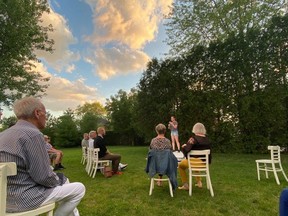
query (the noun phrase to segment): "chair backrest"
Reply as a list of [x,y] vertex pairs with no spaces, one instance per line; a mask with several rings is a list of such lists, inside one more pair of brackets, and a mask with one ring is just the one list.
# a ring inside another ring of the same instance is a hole
[[0,215],[5,215],[6,213],[6,206],[7,188],[7,177],[9,176],[13,176],[17,174],[17,170],[16,163],[14,162],[9,162],[5,163],[0,163]]
[[99,160],[99,153],[100,149],[98,148],[94,148],[93,151],[92,156],[92,160],[95,162]]
[[[204,170],[209,169],[209,158],[210,150],[191,150],[188,154],[188,163],[189,169],[194,169],[192,170],[200,171]],[[199,159],[201,160],[195,160],[195,158]]]
[[268,150],[270,150],[271,160],[275,162],[279,162],[281,161],[280,152],[280,146],[268,146]]

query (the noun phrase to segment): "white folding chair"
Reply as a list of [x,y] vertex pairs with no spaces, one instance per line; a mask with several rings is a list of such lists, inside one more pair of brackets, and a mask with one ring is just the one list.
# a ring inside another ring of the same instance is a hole
[[[206,177],[207,189],[210,190],[210,193],[212,197],[214,197],[214,193],[211,181],[209,169],[209,158],[210,150],[193,150],[188,153],[189,179],[189,194],[191,197],[192,193],[192,177]],[[194,159],[197,158],[196,160]]]
[[87,149],[86,147],[82,147],[82,153],[81,164],[83,164],[84,165],[87,161],[88,154]]
[[268,172],[273,172],[276,180],[277,184],[280,185],[280,182],[278,177],[277,172],[282,172],[283,175],[286,180],[287,181],[288,181],[287,177],[282,167],[280,153],[280,146],[268,146],[268,150],[270,150],[270,159],[262,159],[256,160],[257,172],[258,179],[260,182],[260,170],[265,171],[266,178],[268,178]]
[[149,193],[150,197],[152,194],[153,188],[154,190],[155,181],[158,181],[163,182],[168,181],[170,193],[171,197],[173,197],[173,192],[172,185],[168,177],[166,178],[161,178],[163,179],[157,178],[152,177],[151,180]]
[[99,160],[99,153],[100,149],[98,148],[94,148],[96,149],[93,149],[92,157],[91,168],[89,175],[93,177],[91,178],[95,178],[95,176],[98,168],[99,170],[100,168],[101,173],[103,173],[104,167],[105,166],[110,166],[110,160]]
[[0,163],[0,215],[3,216],[34,216],[46,213],[47,216],[53,216],[53,210],[55,207],[55,203],[48,204],[44,206],[42,206],[36,209],[28,211],[16,213],[6,213],[6,207],[7,187],[7,176],[13,176],[17,174],[17,172],[16,163],[12,162],[6,163]]

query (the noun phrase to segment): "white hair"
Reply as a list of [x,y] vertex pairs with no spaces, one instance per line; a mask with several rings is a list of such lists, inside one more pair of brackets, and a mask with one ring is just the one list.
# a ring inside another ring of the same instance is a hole
[[18,119],[26,119],[34,117],[34,113],[35,109],[43,109],[44,106],[39,99],[32,97],[24,97],[24,98],[17,100],[14,104],[13,109],[15,114]]
[[206,130],[205,126],[201,123],[197,122],[199,123],[197,123],[193,126],[192,133],[197,134],[202,134],[206,135]]

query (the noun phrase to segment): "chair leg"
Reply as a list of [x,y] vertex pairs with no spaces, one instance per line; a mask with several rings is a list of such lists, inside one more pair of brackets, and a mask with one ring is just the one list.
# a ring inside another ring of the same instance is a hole
[[210,191],[211,196],[214,197],[214,193],[211,181],[209,172],[206,177],[207,183],[209,184],[209,188],[207,187]]
[[154,188],[154,178],[151,178],[150,182],[150,186],[149,195],[152,195],[152,191]]
[[257,173],[258,181],[260,181],[260,177],[259,164],[260,163],[256,162],[257,169]]
[[275,166],[276,165],[272,163],[273,172],[275,177],[275,179],[278,185],[280,185],[280,183],[277,173]]
[[97,172],[98,167],[98,163],[95,163],[95,166],[93,172],[94,170],[92,177],[93,178],[95,178],[95,176]]
[[171,180],[168,180],[169,184],[169,188],[171,197],[173,197],[173,192],[172,185],[170,181]]
[[286,181],[288,182],[288,179],[282,167],[282,164],[280,162],[279,165],[281,169],[283,175]]
[[267,180],[268,178],[268,173],[267,164],[265,163],[264,165],[265,169],[265,174]]
[[53,209],[51,212],[50,210],[47,214],[47,216],[53,216]]
[[192,196],[192,182],[193,184],[192,179],[192,171],[189,171],[189,196]]

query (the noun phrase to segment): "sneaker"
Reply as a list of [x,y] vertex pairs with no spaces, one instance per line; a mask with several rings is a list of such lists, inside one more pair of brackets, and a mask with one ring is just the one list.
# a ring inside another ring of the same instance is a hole
[[118,172],[113,172],[113,175],[122,175],[123,173],[124,172],[116,171]]
[[120,164],[122,163],[119,164],[120,170],[122,170],[127,169],[125,168],[129,165],[127,164]]
[[65,169],[64,165],[63,167],[62,164],[59,164],[59,168],[64,169]]

